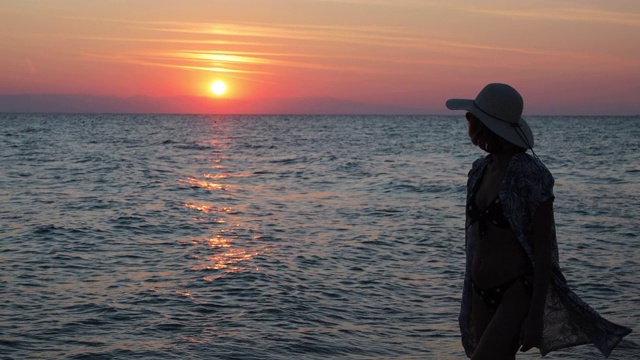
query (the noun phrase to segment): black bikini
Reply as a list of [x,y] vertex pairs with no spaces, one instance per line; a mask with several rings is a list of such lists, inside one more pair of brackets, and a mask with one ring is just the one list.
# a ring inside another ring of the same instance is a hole
[[[467,203],[467,214],[470,220],[468,226],[478,221],[480,238],[483,239],[487,232],[487,228],[488,222],[497,227],[508,229],[510,226],[508,219],[505,217],[501,202],[498,196],[482,211],[476,204],[476,193],[472,193]],[[533,286],[528,278],[531,274],[527,273],[521,275],[495,287],[485,289],[478,287],[472,278],[472,286],[483,302],[491,309],[495,311],[499,306],[502,300],[503,294],[517,281],[521,281],[531,296],[533,290]]]
[[531,276],[531,274],[523,274],[504,283],[495,287],[485,289],[478,287],[476,283],[472,279],[472,287],[486,306],[493,310],[497,310],[502,300],[504,293],[517,281],[521,281],[530,296],[533,294],[533,285],[527,277]]
[[469,225],[479,221],[480,237],[483,238],[487,231],[487,222],[501,228],[510,228],[510,224],[504,214],[501,202],[498,196],[482,211],[476,204],[476,195],[474,192],[470,197],[467,203],[467,214],[470,219]]

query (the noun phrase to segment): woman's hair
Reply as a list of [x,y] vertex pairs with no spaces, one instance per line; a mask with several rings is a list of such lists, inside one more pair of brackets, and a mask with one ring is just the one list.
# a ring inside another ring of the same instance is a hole
[[509,153],[517,153],[526,152],[526,149],[513,144],[503,139],[493,132],[474,115],[468,111],[466,117],[469,123],[469,135],[473,144],[479,147],[486,152],[494,154]]

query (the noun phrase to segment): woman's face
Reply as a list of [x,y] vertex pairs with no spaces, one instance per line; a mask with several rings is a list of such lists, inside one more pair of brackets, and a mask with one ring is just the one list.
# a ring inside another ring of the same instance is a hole
[[478,129],[477,128],[477,124],[479,120],[476,116],[469,112],[466,113],[466,114],[468,129],[468,133],[471,139],[472,138],[473,138]]
[[466,112],[466,117],[468,121],[468,134],[473,144],[479,147],[483,150],[489,153],[498,153],[503,151],[503,142],[493,133],[487,128],[482,123],[476,116],[469,112]]
[[505,141],[486,127],[476,116],[469,112],[467,112],[466,117],[468,121],[468,134],[473,144],[479,147],[486,152],[494,154],[503,153],[507,153],[524,152],[525,150],[509,143]]

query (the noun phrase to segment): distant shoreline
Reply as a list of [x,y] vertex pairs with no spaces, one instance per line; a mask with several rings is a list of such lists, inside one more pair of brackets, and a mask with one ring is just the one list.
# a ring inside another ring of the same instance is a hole
[[[132,114],[223,115],[390,115],[401,116],[405,115],[428,116],[461,116],[461,114],[454,114],[444,108],[415,108],[384,104],[367,103],[329,97],[275,98],[260,100],[221,99],[202,97],[181,96],[165,97],[152,97],[144,96],[122,97],[76,94],[0,94],[0,113],[50,113],[73,114]],[[575,116],[596,117],[601,116],[634,117],[640,116],[640,112],[631,110],[612,113],[578,112],[570,113],[568,108],[564,111],[546,111],[529,114],[525,113],[524,117],[545,116]]]

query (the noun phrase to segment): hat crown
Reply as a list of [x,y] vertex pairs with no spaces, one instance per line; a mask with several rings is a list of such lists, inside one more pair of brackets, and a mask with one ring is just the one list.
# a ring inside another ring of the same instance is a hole
[[494,83],[486,85],[477,96],[475,100],[475,104],[480,110],[497,119],[514,124],[519,124],[523,110],[523,100],[520,94],[510,85]]

